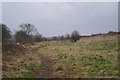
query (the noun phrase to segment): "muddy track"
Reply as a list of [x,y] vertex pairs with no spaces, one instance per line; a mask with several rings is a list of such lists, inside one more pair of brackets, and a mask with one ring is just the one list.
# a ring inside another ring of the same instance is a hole
[[[42,61],[42,67],[36,70],[35,75],[34,73],[35,78],[50,78],[50,74],[53,72],[52,67],[53,63],[52,60],[49,59],[49,56],[44,56],[43,54],[39,53],[41,61]],[[38,52],[37,51],[37,53],[38,53]]]

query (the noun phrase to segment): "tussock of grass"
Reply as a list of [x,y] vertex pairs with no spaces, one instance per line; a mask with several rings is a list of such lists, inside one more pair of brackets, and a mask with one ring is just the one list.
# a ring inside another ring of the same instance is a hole
[[64,69],[64,68],[60,66],[61,67],[58,67],[56,71],[63,71]]

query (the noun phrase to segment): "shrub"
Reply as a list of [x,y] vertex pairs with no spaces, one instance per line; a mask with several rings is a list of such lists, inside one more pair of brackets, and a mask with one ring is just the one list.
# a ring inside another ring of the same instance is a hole
[[75,31],[72,32],[71,37],[71,41],[74,42],[75,42],[80,39],[80,37],[79,32],[75,30]]
[[19,31],[17,32],[16,32],[15,36],[16,42],[23,43],[21,44],[29,43],[33,43],[33,39],[32,36],[31,36],[27,34],[25,34],[27,33],[23,31]]
[[[12,35],[11,37],[11,31],[10,30],[5,24],[1,24],[0,27],[1,29],[2,27],[2,40],[7,40],[11,39]],[[1,34],[1,33],[0,32],[0,34]]]

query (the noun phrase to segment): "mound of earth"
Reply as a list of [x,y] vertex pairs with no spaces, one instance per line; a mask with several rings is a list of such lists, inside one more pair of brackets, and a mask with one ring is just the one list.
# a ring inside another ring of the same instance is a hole
[[39,62],[41,61],[37,59],[39,59],[39,54],[35,54],[28,48],[29,47],[21,44],[10,43],[8,42],[3,42],[2,45],[2,63],[3,61],[2,68],[2,77],[4,78],[23,77],[27,75],[28,77],[28,73],[32,72],[34,69],[30,67],[32,66],[33,67],[35,66],[36,68],[36,65],[34,65],[35,60],[37,64],[38,60]]

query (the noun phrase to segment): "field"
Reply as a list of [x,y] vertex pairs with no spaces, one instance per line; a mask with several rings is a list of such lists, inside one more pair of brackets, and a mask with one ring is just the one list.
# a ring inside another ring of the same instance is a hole
[[[24,52],[25,55],[22,54],[23,58],[21,57],[16,57],[18,58],[13,60],[15,60],[15,63],[19,58],[23,59],[26,55],[26,63],[27,64],[23,65],[24,62],[15,64],[13,61],[9,62],[9,60],[3,60],[3,64],[3,66],[7,67],[4,71],[3,69],[3,74],[8,76],[5,77],[22,77],[26,78],[35,77],[57,78],[116,78],[119,76],[118,65],[118,36],[116,35],[100,35],[98,36],[94,36],[90,37],[82,38],[78,41],[75,43],[68,41],[70,40],[56,41],[52,41],[36,43],[35,45],[29,46],[25,46],[25,48],[27,48],[29,52],[28,51],[27,56]],[[8,66],[8,65],[15,68],[17,67],[18,69],[16,71]],[[8,74],[6,69],[7,69],[13,70],[8,72]],[[32,60],[28,60],[27,58],[29,58],[32,57]],[[3,59],[4,59],[4,56],[7,56],[8,55],[3,55]],[[12,74],[10,73],[13,72]]]

